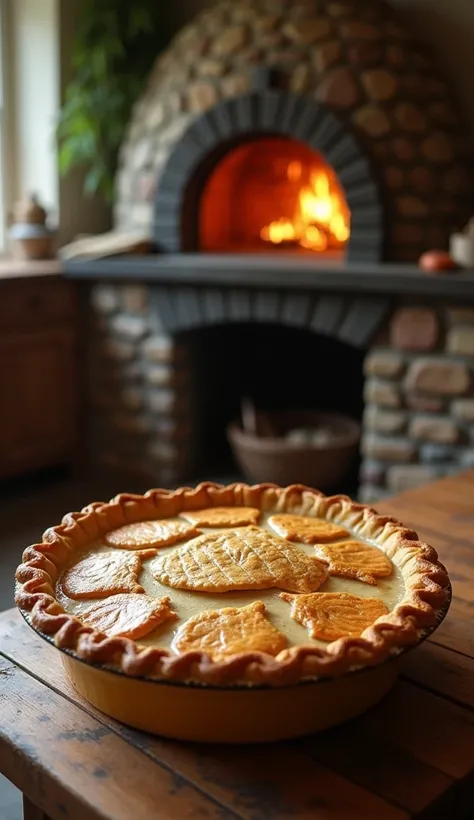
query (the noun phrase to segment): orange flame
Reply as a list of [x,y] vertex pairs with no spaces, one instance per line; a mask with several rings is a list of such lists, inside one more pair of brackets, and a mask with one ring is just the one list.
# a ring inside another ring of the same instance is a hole
[[[260,235],[262,240],[276,244],[292,242],[306,249],[317,251],[324,251],[331,247],[339,247],[348,240],[350,233],[350,221],[349,212],[342,196],[331,183],[329,176],[324,170],[312,170],[307,184],[302,186],[298,193],[295,214],[293,220],[283,217],[270,223],[261,230]],[[290,183],[296,184],[302,180],[303,174],[302,163],[296,160],[289,163],[287,169],[287,178]]]

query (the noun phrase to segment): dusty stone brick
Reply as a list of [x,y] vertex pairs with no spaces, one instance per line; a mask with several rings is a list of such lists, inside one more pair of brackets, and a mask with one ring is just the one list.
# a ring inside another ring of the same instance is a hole
[[367,431],[390,435],[404,432],[407,422],[407,415],[402,411],[395,411],[383,410],[378,407],[368,406],[365,411],[363,418],[364,427]]
[[313,52],[313,62],[318,72],[322,73],[332,66],[340,59],[341,53],[341,43],[337,40],[333,40],[320,44]]
[[142,339],[147,332],[147,323],[145,318],[137,316],[131,316],[124,314],[119,314],[111,320],[111,329],[119,336],[132,341],[138,341]]
[[278,48],[283,45],[286,41],[284,37],[280,31],[267,31],[259,36],[259,44],[261,48],[266,49],[274,49]]
[[412,363],[408,371],[406,381],[406,388],[409,390],[448,396],[462,396],[468,391],[471,380],[469,370],[464,363],[426,357],[417,359]]
[[394,379],[400,377],[403,373],[405,369],[405,361],[403,355],[398,352],[374,350],[367,355],[364,364],[364,371],[367,376],[374,376],[384,378]]
[[454,415],[454,416],[463,421],[474,422],[474,399],[458,399],[453,401],[451,405],[451,411]]
[[456,307],[454,308],[448,308],[447,312],[447,316],[448,320],[451,325],[474,325],[474,308],[462,307]]
[[327,11],[332,17],[339,18],[352,15],[354,12],[354,4],[351,2],[344,2],[344,0],[332,0],[334,1],[327,4]]
[[387,133],[391,130],[391,125],[387,115],[382,109],[375,105],[367,105],[360,108],[354,113],[353,120],[358,127],[367,134],[372,137],[379,137]]
[[341,67],[330,70],[328,74],[324,76],[317,90],[317,98],[322,102],[340,108],[348,108],[356,105],[359,99],[359,91],[352,74],[347,68]]
[[439,473],[437,469],[433,467],[416,465],[403,466],[395,465],[390,467],[387,472],[387,487],[394,493],[401,492],[412,489],[434,480],[438,477]]
[[397,137],[392,140],[393,153],[398,160],[406,162],[412,161],[415,156],[416,150],[415,146],[413,142],[403,137]]
[[292,21],[285,24],[282,29],[283,34],[289,39],[301,45],[309,45],[322,39],[330,34],[332,26],[329,20],[323,18],[310,20]]
[[428,125],[427,119],[419,108],[412,104],[403,102],[397,105],[394,112],[395,119],[398,124],[403,130],[417,134],[422,133],[427,129]]
[[145,370],[145,380],[151,385],[157,387],[166,387],[174,385],[176,381],[176,372],[175,367],[164,364],[160,365],[156,365]]
[[409,439],[405,438],[386,437],[372,434],[363,437],[362,444],[362,451],[363,455],[369,458],[387,462],[404,463],[408,463],[414,460],[417,451],[415,445]]
[[406,54],[399,44],[395,43],[391,43],[386,46],[386,54],[388,61],[393,67],[398,68],[405,66],[406,62]]
[[390,495],[390,492],[379,487],[374,487],[370,485],[364,485],[359,488],[358,495],[358,499],[359,503],[368,504],[375,504]]
[[148,303],[148,290],[145,286],[139,285],[135,285],[131,286],[126,286],[122,288],[121,298],[123,309],[132,313],[142,313],[147,309]]
[[383,485],[384,487],[386,471],[386,466],[374,460],[367,459],[363,461],[360,471],[359,476],[360,481],[364,484],[374,485],[378,487]]
[[216,104],[218,100],[218,94],[217,87],[210,83],[199,81],[190,85],[188,91],[188,99],[190,110],[197,113],[201,113],[207,110]]
[[166,414],[171,412],[178,403],[178,397],[175,390],[167,388],[162,388],[149,393],[147,403],[149,409],[153,412]]
[[180,358],[182,351],[171,336],[154,335],[147,338],[142,345],[142,351],[145,358],[152,362],[164,363],[173,362]]
[[428,206],[420,198],[412,196],[403,196],[396,199],[396,205],[398,213],[405,217],[421,218],[428,214]]
[[244,25],[235,25],[224,30],[214,41],[212,48],[213,53],[220,56],[227,56],[237,51],[246,44],[249,38],[249,29]]
[[453,158],[453,149],[447,135],[442,132],[436,132],[425,139],[421,145],[421,150],[424,156],[429,160],[435,163],[449,163]]
[[180,460],[180,450],[176,445],[169,441],[156,441],[150,445],[149,451],[151,456],[162,462],[168,463],[172,463]]
[[99,313],[106,315],[111,314],[118,310],[119,306],[119,292],[118,287],[106,285],[95,285],[92,289],[91,298],[94,309]]
[[382,54],[382,46],[377,42],[359,42],[350,46],[348,50],[348,61],[358,66],[367,67],[376,64],[381,60]]
[[120,400],[124,407],[131,410],[141,410],[144,403],[143,392],[140,388],[131,386],[123,389],[121,393]]
[[311,75],[310,68],[308,64],[301,63],[294,68],[290,78],[289,86],[291,91],[298,93],[308,90],[311,80]]
[[396,93],[398,86],[398,81],[396,77],[388,71],[384,69],[373,69],[375,70],[365,71],[362,76],[362,80],[367,93],[376,102],[390,100]]
[[421,446],[420,451],[421,461],[428,464],[441,464],[452,463],[455,461],[457,453],[457,448],[454,448],[451,444],[429,443]]
[[139,435],[149,432],[149,422],[144,416],[136,415],[126,415],[121,413],[117,413],[111,417],[110,422],[111,426],[118,430],[131,434],[135,434]]
[[400,390],[395,384],[374,378],[370,378],[366,380],[364,391],[364,398],[365,402],[382,406],[396,408],[400,407],[402,402]]
[[415,439],[421,439],[427,441],[445,444],[455,444],[459,439],[459,429],[453,420],[447,417],[433,416],[420,416],[412,419],[410,424],[409,431],[410,436]]
[[223,60],[208,58],[199,60],[196,67],[197,74],[204,77],[220,77],[226,72],[226,62]]
[[435,311],[429,308],[419,307],[403,307],[395,311],[390,322],[390,342],[395,348],[412,351],[429,351],[435,348],[438,340],[439,332],[439,322]]
[[253,24],[254,28],[258,31],[265,31],[274,30],[279,26],[280,18],[276,15],[267,15],[265,16],[258,16],[254,18]]
[[464,326],[459,326],[449,329],[447,336],[447,350],[452,353],[470,356],[474,356],[474,327]]
[[405,395],[404,400],[405,406],[409,409],[424,412],[442,412],[445,406],[445,400],[431,396],[413,393],[409,393]]
[[136,346],[130,342],[121,341],[119,340],[110,338],[105,341],[101,349],[104,356],[113,360],[121,362],[129,362],[136,356]]
[[468,448],[461,454],[461,463],[464,468],[473,469],[474,467],[474,447]]
[[232,73],[222,79],[220,86],[224,97],[233,97],[245,94],[246,92],[250,90],[250,78],[248,74]]

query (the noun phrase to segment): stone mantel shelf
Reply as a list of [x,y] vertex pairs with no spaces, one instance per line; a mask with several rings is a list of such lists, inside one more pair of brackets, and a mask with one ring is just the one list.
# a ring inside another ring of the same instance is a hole
[[447,274],[433,275],[424,272],[414,265],[403,264],[343,263],[336,261],[317,261],[306,256],[282,252],[278,255],[262,254],[220,254],[188,253],[122,257],[69,261],[63,264],[65,275],[74,279],[142,282],[169,285],[181,285],[259,288],[307,291],[331,291],[351,293],[438,296],[474,299],[474,270],[465,270]]

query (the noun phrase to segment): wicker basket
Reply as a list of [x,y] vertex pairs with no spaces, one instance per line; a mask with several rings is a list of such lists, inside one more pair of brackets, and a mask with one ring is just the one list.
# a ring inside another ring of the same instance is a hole
[[[241,426],[235,422],[228,427],[227,436],[235,457],[246,478],[253,483],[272,482],[282,485],[288,485],[293,483],[304,484],[326,491],[332,489],[346,476],[357,453],[360,439],[360,425],[352,419],[338,414],[303,412],[272,414],[272,422],[278,435],[270,437],[263,437],[244,432]],[[315,428],[320,426],[329,427],[333,435],[329,443],[305,444],[295,444],[284,437],[286,432],[300,427]]]

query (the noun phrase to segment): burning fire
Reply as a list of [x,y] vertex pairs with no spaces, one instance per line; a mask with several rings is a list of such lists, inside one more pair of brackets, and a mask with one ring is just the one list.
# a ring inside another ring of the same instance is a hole
[[348,240],[350,233],[350,223],[349,212],[342,196],[332,184],[328,174],[323,169],[311,170],[308,182],[302,185],[303,167],[302,162],[294,160],[289,163],[286,170],[287,181],[294,184],[301,184],[298,194],[294,217],[290,219],[284,217],[272,222],[261,230],[260,235],[262,240],[276,244],[287,242],[297,244],[306,249],[321,251],[340,246]]

